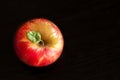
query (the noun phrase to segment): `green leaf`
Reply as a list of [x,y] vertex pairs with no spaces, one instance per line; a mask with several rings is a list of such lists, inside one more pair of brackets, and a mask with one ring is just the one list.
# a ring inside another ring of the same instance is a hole
[[39,32],[33,31],[28,31],[27,33],[27,37],[31,42],[38,43],[41,41],[41,36]]

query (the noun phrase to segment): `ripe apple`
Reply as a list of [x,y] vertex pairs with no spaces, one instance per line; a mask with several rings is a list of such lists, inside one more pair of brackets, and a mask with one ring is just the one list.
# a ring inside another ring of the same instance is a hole
[[55,62],[60,56],[62,52],[64,44],[64,40],[61,32],[59,28],[51,21],[47,19],[41,18],[35,18],[37,19],[33,19],[26,22],[22,25],[20,26],[15,35],[14,40],[14,45],[15,51],[19,59],[22,61],[26,64],[30,66],[36,67],[40,67],[47,66]]

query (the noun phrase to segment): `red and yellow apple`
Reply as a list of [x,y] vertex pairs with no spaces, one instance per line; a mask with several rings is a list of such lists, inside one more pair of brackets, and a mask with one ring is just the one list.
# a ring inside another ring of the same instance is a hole
[[64,40],[61,32],[59,28],[51,21],[47,19],[41,18],[37,18],[39,19],[33,19],[26,22],[22,25],[20,26],[16,32],[14,39],[14,45],[15,51],[19,59],[26,64],[30,66],[36,67],[40,67],[47,66],[55,62],[60,56],[62,52],[64,44]]

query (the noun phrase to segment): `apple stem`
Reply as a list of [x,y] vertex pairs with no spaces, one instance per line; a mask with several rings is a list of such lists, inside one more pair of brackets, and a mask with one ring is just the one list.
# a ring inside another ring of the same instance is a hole
[[44,46],[44,41],[42,40],[38,43],[43,46]]
[[41,38],[41,34],[39,32],[35,31],[28,31],[27,33],[27,37],[30,41],[34,43],[38,43],[43,46],[44,46],[44,42]]

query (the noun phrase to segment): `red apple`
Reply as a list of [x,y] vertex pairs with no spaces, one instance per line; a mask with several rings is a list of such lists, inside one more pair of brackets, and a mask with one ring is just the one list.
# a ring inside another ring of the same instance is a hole
[[26,64],[30,66],[36,67],[40,67],[47,66],[55,62],[60,56],[62,52],[64,44],[64,40],[62,34],[60,30],[54,23],[47,19],[41,18],[37,18],[39,19],[33,19],[28,21],[22,25],[20,27],[17,31],[14,39],[14,43],[15,51],[20,60],[24,62]]

